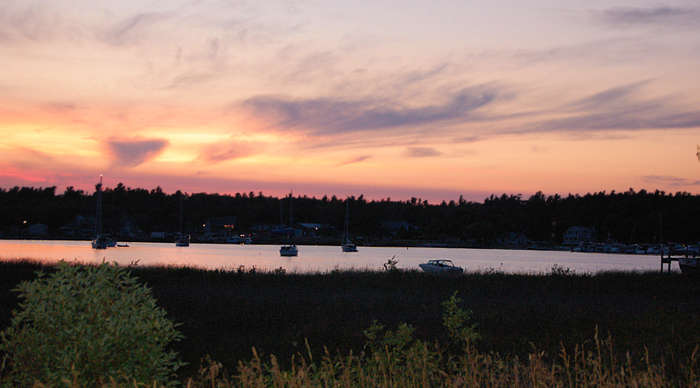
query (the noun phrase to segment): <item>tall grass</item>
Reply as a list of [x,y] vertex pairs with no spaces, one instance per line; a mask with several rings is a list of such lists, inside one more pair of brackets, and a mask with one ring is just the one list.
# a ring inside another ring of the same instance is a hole
[[672,379],[664,370],[664,366],[652,363],[647,357],[639,367],[628,357],[622,360],[617,359],[610,339],[601,340],[596,337],[592,348],[579,346],[570,351],[563,347],[554,361],[548,361],[544,352],[533,351],[524,359],[491,353],[481,353],[472,346],[467,347],[460,356],[448,357],[438,349],[426,343],[406,349],[402,354],[380,353],[354,355],[353,353],[333,357],[327,353],[317,362],[311,357],[298,355],[290,368],[282,370],[274,356],[265,362],[255,353],[251,361],[239,363],[237,372],[227,376],[220,363],[211,362],[200,370],[200,375],[185,382],[187,387],[423,387],[698,387],[698,347],[682,365],[683,374]]
[[[189,268],[134,267],[134,274],[147,283],[171,320],[182,323],[180,328],[186,338],[176,348],[188,365],[179,378],[192,386],[420,386],[424,383],[437,386],[698,386],[698,345],[700,341],[700,281],[677,274],[635,273],[572,274],[560,271],[552,274],[522,275],[495,272],[469,273],[457,278],[441,278],[414,271],[369,272],[363,271],[304,274],[242,270],[212,271]],[[420,345],[407,347],[398,357],[376,359],[379,352],[367,348],[363,332],[375,320],[394,328],[404,321],[416,328],[413,335]],[[441,304],[457,290],[482,339],[455,351],[442,327]],[[39,264],[0,262],[0,325],[5,328],[16,299],[9,291],[21,280],[31,279]],[[209,354],[210,360],[200,364],[201,356]]]
[[[447,357],[433,346],[425,343],[407,349],[401,354],[389,357],[390,352],[375,354],[362,353],[357,356],[351,352],[344,355],[331,356],[327,351],[317,360],[311,355],[294,354],[290,367],[282,368],[275,355],[263,360],[254,348],[252,359],[238,364],[236,372],[228,373],[221,363],[206,358],[197,375],[183,380],[182,385],[189,388],[270,387],[364,387],[368,388],[387,387],[568,387],[699,387],[698,347],[681,365],[683,375],[672,377],[667,374],[663,365],[654,364],[647,357],[639,367],[629,357],[619,360],[615,356],[610,339],[600,340],[596,338],[593,348],[579,346],[570,351],[563,347],[554,361],[548,361],[544,352],[533,351],[524,359],[491,353],[481,353],[473,347],[467,347],[461,355],[454,357]],[[155,384],[135,381],[126,385],[112,381],[103,387],[159,387]],[[66,387],[77,388],[82,386],[77,381],[66,381]],[[35,387],[45,387],[38,381]]]

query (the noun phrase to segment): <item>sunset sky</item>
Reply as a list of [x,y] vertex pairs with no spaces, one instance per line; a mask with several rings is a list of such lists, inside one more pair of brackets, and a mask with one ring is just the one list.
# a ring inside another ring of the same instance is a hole
[[414,196],[437,202],[460,197],[480,201],[492,193],[531,194],[541,189],[546,195],[637,189],[700,192],[700,60],[700,3],[696,0],[613,1],[589,0],[279,1],[213,0],[189,1],[1,0],[0,15],[0,186],[73,186],[91,191],[100,174],[104,174],[106,186],[161,187],[167,192],[259,192],[276,196],[292,190],[298,194],[404,199]]

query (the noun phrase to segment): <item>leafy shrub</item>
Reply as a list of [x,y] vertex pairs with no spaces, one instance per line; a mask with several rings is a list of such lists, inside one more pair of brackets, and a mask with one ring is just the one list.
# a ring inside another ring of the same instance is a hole
[[444,310],[442,318],[443,324],[447,331],[450,339],[453,343],[457,343],[463,346],[470,344],[480,339],[480,336],[477,330],[477,324],[471,322],[472,318],[472,311],[463,309],[459,305],[462,300],[457,296],[458,292],[455,291],[450,298],[442,302],[442,306]]
[[38,279],[21,283],[15,290],[20,297],[19,312],[15,311],[10,326],[0,333],[0,350],[4,353],[8,368],[7,383],[19,386],[29,386],[38,381],[55,387],[70,382],[74,385],[93,386],[109,382],[156,382],[167,385],[174,383],[174,372],[183,364],[176,360],[176,354],[166,349],[169,343],[181,338],[173,323],[166,318],[166,312],[157,306],[149,288],[139,283],[126,268],[104,263],[97,266],[80,266],[61,263],[53,274],[38,273]]

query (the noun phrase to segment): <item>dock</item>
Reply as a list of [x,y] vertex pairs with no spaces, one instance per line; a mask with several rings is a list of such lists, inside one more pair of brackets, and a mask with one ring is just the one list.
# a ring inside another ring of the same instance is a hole
[[671,273],[671,263],[675,261],[677,262],[681,259],[689,258],[693,258],[697,257],[697,253],[687,250],[675,250],[668,248],[662,248],[660,255],[660,270],[663,274],[664,270],[664,264],[668,265],[667,266],[667,272]]

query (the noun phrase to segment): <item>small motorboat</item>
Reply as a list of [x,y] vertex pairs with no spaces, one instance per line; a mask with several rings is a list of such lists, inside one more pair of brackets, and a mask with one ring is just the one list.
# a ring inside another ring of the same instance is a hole
[[292,245],[285,245],[280,248],[280,255],[283,256],[290,257],[299,255],[298,254],[298,250],[295,244],[290,244]]
[[342,252],[358,252],[357,245],[351,242],[346,242],[341,246]]
[[428,273],[445,274],[463,274],[463,268],[454,265],[454,263],[449,259],[430,259],[427,263],[419,264],[419,266],[423,271]]
[[129,247],[129,244],[127,243],[119,243],[115,246],[118,247]]
[[108,235],[106,235],[105,238],[107,247],[115,247],[117,246],[117,242],[115,239]]
[[105,249],[109,246],[109,242],[108,239],[101,235],[98,235],[91,243],[93,249]]
[[178,234],[178,235],[175,240],[175,245],[178,247],[189,247],[190,243],[190,235],[188,234]]

